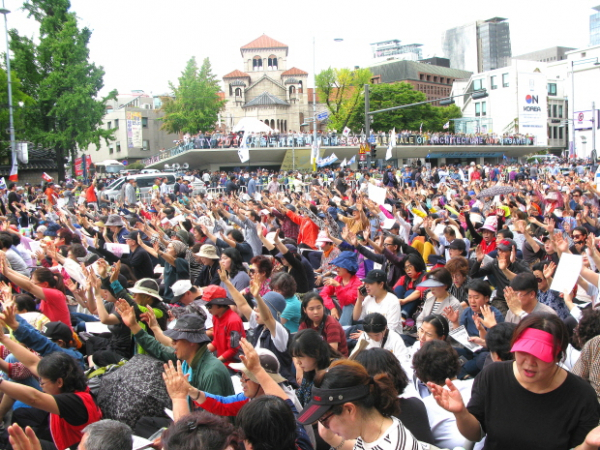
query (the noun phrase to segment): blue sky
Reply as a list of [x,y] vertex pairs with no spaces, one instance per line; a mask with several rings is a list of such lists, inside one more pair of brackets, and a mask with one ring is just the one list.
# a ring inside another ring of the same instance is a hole
[[[498,16],[508,18],[510,23],[513,56],[557,45],[579,47],[588,46],[590,7],[600,4],[600,0],[567,2],[563,0],[505,0],[501,2],[485,0],[429,0],[418,2],[342,2],[338,0],[291,2],[268,0],[253,2],[235,0],[227,2],[188,0],[173,0],[166,2],[151,0],[72,0],[72,10],[78,14],[80,26],[88,26],[93,32],[90,47],[92,60],[106,70],[104,93],[113,88],[124,94],[135,88],[158,94],[168,91],[168,81],[176,81],[189,58],[194,55],[199,61],[208,56],[218,77],[241,67],[240,47],[264,33],[289,46],[288,67],[296,66],[313,74],[313,35],[316,40],[316,68],[367,66],[370,59],[370,43],[390,39],[399,39],[404,43],[422,43],[425,56],[441,56],[441,35],[444,30],[466,23]],[[18,28],[23,35],[36,36],[36,23],[19,10],[22,1],[4,0],[6,8],[13,11],[8,17],[9,28]],[[334,38],[344,38],[342,43],[335,43]]]

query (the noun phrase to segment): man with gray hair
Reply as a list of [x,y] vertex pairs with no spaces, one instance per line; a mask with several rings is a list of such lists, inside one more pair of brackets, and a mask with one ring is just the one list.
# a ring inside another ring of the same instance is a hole
[[133,445],[131,428],[126,424],[110,419],[105,419],[88,425],[83,431],[83,436],[77,450],[132,450]]

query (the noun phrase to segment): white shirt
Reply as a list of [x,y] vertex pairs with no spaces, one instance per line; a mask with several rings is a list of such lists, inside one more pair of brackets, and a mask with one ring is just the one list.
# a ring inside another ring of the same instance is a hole
[[[271,338],[276,348],[281,352],[285,352],[287,349],[289,335],[284,326],[280,322],[276,321],[276,325],[275,336],[271,333]],[[259,326],[256,320],[256,312],[252,311],[249,321],[250,328],[255,328]],[[260,348],[260,336],[256,341],[255,348]]]
[[382,434],[380,438],[375,441],[370,443],[364,442],[360,436],[358,438],[354,446],[354,450],[413,450],[415,449],[422,450],[422,446],[411,433],[397,418],[392,416],[393,424]]
[[370,313],[381,313],[387,320],[387,325],[389,329],[401,333],[402,331],[402,327],[400,315],[400,306],[398,298],[392,293],[388,293],[378,304],[373,296],[366,296],[363,302],[361,314],[359,318],[361,320]]
[[360,337],[357,341],[357,343],[351,354],[352,356],[360,347],[361,341],[366,341],[367,343],[365,350],[372,348],[382,348],[391,352],[399,361],[403,367],[410,367],[410,358],[408,350],[405,345],[403,340],[397,332],[389,330],[387,339],[382,347],[383,341],[378,342],[370,339],[366,332],[362,332]]
[[[435,441],[434,444],[439,447],[452,449],[456,447],[472,448],[471,441],[468,440],[459,432],[454,414],[447,411],[440,407],[432,395],[429,395],[423,398],[427,412],[432,433]],[[466,406],[469,402],[471,395],[471,391],[474,380],[457,380],[452,381],[460,392]]]

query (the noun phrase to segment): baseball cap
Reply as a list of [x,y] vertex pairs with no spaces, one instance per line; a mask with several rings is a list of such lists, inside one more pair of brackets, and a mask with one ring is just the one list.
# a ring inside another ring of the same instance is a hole
[[48,322],[43,326],[42,330],[42,334],[51,340],[62,340],[66,343],[70,342],[73,338],[73,334],[70,328],[65,324],[61,322]]
[[214,298],[207,302],[206,306],[213,305],[219,306],[223,306],[234,305],[235,303],[233,300],[226,297],[221,297],[219,298]]
[[513,248],[516,248],[516,244],[514,240],[510,239],[507,238],[500,241],[497,246],[498,250],[505,251],[512,251]]
[[[260,365],[275,382],[280,383],[288,380],[279,374],[280,364],[275,354],[269,350],[264,348],[257,348],[256,351],[259,357]],[[241,371],[252,381],[258,384],[258,382],[254,375],[246,367],[243,363],[231,363],[229,366],[232,370]]]
[[180,280],[175,283],[171,287],[174,295],[173,300],[174,303],[178,302],[183,296],[187,292],[192,288],[192,284],[190,280]]
[[386,282],[387,278],[386,273],[382,270],[375,269],[368,272],[366,277],[363,280],[363,282],[368,283],[375,283]]
[[203,289],[202,296],[202,300],[208,302],[214,299],[219,298],[226,298],[227,294],[226,290],[222,287],[214,285],[209,285]]

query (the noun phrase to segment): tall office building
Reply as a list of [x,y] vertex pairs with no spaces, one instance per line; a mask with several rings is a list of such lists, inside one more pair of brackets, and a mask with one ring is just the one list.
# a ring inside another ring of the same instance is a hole
[[600,5],[592,8],[597,12],[590,15],[590,46],[600,45]]
[[505,18],[495,17],[484,21],[478,21],[447,30],[443,33],[442,44],[444,55],[449,59],[452,68],[474,72],[483,72],[508,66],[512,55],[511,48],[509,24]]

